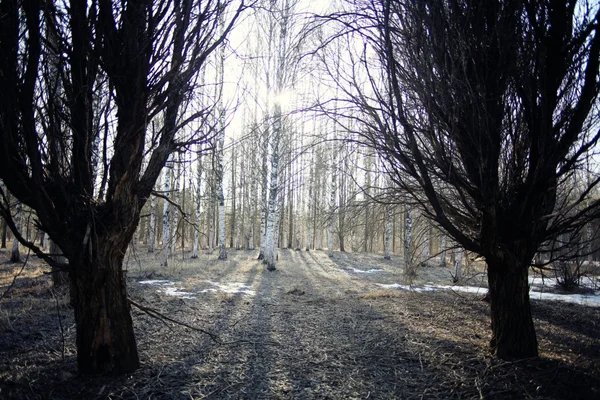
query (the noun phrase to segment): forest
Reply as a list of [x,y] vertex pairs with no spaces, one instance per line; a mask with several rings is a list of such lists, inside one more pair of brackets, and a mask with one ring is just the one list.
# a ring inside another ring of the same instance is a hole
[[247,399],[485,398],[588,399],[600,397],[600,163],[600,3],[586,0],[425,0],[418,2],[383,0],[89,0],[20,0],[0,2],[0,217],[0,398]]

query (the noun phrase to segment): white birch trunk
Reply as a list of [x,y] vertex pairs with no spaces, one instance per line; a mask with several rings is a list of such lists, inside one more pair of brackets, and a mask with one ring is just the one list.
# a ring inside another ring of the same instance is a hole
[[[163,227],[161,259],[161,265],[166,267],[168,264],[168,260],[170,256],[170,248],[169,243],[171,239],[170,216],[170,203],[164,198],[163,209]],[[172,172],[172,165],[168,165],[163,170],[163,187],[164,195],[168,197],[170,192],[170,187]],[[168,161],[170,161],[172,157],[170,155]]]
[[196,180],[195,206],[194,223],[194,232],[193,243],[192,258],[198,258],[199,254],[200,234],[201,201],[202,191],[202,145],[198,143],[197,148]]
[[306,222],[306,251],[310,251],[312,245],[313,239],[313,232],[311,224],[312,220],[311,216],[314,204],[314,187],[313,189],[315,179],[314,178],[315,171],[314,164],[314,146],[311,152],[311,156],[309,176],[308,201],[307,213]]
[[[223,183],[224,168],[223,165],[224,150],[225,130],[225,114],[223,94],[224,74],[225,42],[220,47],[217,56],[217,75],[220,80],[219,85],[219,121],[218,125],[217,154],[216,191],[218,202],[218,222],[219,260],[227,260],[225,225],[225,203]],[[222,19],[220,22],[220,33],[222,34],[224,27]]]
[[392,235],[393,231],[393,214],[391,206],[388,206],[387,213],[386,223],[385,236],[385,250],[384,259],[389,260],[391,259]]
[[446,265],[446,236],[443,234],[442,233],[440,240],[440,262],[441,266],[445,267]]
[[457,283],[461,281],[462,277],[462,265],[464,252],[461,248],[459,251],[458,249],[458,256],[456,259],[454,267],[455,269],[454,282],[456,282]]
[[[248,250],[255,250],[255,229],[257,209],[257,204],[256,197],[257,199],[256,186],[256,179],[253,177],[251,177],[250,200],[251,206],[250,204],[251,210],[251,217],[249,234],[248,243]],[[254,162],[252,165],[254,166]],[[254,154],[253,159],[254,161]]]
[[[155,249],[156,233],[156,197],[152,194],[150,201],[150,216],[148,236],[147,244],[149,253],[153,253]],[[160,178],[159,181],[160,183]]]
[[272,153],[269,190],[268,209],[266,236],[264,259],[269,271],[274,271],[276,268],[276,263],[275,244],[277,232],[276,231],[278,182],[279,147],[279,139],[281,127],[281,111],[279,105],[275,105],[274,123],[274,136],[272,144]]
[[422,258],[421,259],[424,263],[429,257],[430,253],[429,249],[430,243],[430,228],[429,226],[425,228],[424,239],[422,254]]
[[413,226],[412,213],[409,207],[407,205],[405,209],[404,234],[404,260],[406,269],[411,269],[413,261],[412,257],[413,237]]
[[[335,217],[335,213],[337,193],[337,173],[336,175],[337,167],[337,159],[335,149],[332,145],[331,181],[331,188],[329,206],[329,210],[328,243],[328,253],[329,257],[333,257],[333,236]],[[335,140],[335,134],[334,137]]]
[[[211,254],[213,249],[213,237],[214,203],[214,190],[213,186],[214,176],[214,170],[206,170],[204,182],[205,186],[205,203],[204,212],[205,210],[204,225],[205,233],[204,235],[206,243],[205,247],[207,254]],[[212,160],[208,160],[207,164],[210,165]],[[214,147],[211,157],[214,157]]]
[[[172,229],[170,240],[170,255],[176,255],[177,245],[178,228],[179,218],[179,213],[177,209],[173,207],[171,219],[171,231]],[[173,190],[172,199],[175,205],[180,203],[180,192],[179,194],[180,186],[181,162],[180,157],[177,163],[177,170],[175,173],[175,168],[172,169],[173,186]]]
[[[268,165],[268,153],[267,149],[269,141],[268,139],[269,133],[268,125],[265,129],[263,146],[264,152],[262,163],[262,173],[263,177],[261,189],[261,222],[260,226],[261,228],[260,249],[258,259],[264,260],[267,244],[267,232],[269,208],[268,202],[269,180],[267,165]],[[268,124],[268,117],[267,122]]]

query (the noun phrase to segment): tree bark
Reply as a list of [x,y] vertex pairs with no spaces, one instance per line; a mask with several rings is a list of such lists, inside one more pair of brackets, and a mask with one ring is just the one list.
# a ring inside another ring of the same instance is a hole
[[[55,287],[62,286],[66,286],[69,281],[69,276],[67,271],[58,270],[53,268],[51,275],[53,284]],[[57,246],[53,240],[50,240],[49,249],[51,256],[52,254],[53,259],[60,263],[66,264],[66,260],[62,253],[61,249]]]
[[102,374],[109,373],[118,374],[130,372],[139,368],[138,354],[126,291],[126,282],[122,267],[125,249],[114,245],[113,241],[99,238],[97,252],[85,252],[78,263],[71,265],[71,290],[74,297],[75,319],[77,331],[76,340],[78,352],[77,356],[79,371],[84,374]]
[[528,277],[528,270],[529,262],[520,260],[516,257],[504,256],[504,262],[500,261],[495,262],[488,260],[488,276],[492,330],[491,349],[493,354],[504,360],[519,359],[538,356],[537,341],[530,307]]
[[[16,263],[21,261],[21,257],[19,247],[19,243],[15,235],[13,235],[13,239],[11,253],[10,262]],[[22,231],[21,221],[22,217],[21,214],[22,210],[22,206],[21,202],[17,202],[16,207],[16,212],[14,217],[15,224],[18,230]]]
[[446,236],[442,233],[440,240],[440,265],[443,267],[447,266],[446,265]]
[[389,260],[391,259],[392,237],[393,229],[393,212],[391,206],[388,206],[387,211],[386,221],[385,238],[385,248],[384,259]]
[[156,237],[156,197],[152,195],[150,206],[150,220],[149,224],[147,244],[149,253],[154,253]]
[[196,155],[197,153],[197,161],[195,175],[196,181],[195,204],[194,223],[194,228],[193,249],[191,258],[195,259],[199,256],[201,220],[201,210],[202,188],[202,145],[197,143]]
[[[169,243],[171,239],[170,218],[170,203],[165,199],[163,199],[163,209],[162,238],[161,257],[162,259],[161,266],[168,266],[168,260],[170,256],[169,248]],[[163,172],[163,184],[165,196],[170,196],[170,185],[172,177],[172,166],[165,165]],[[171,160],[171,155],[168,160]]]

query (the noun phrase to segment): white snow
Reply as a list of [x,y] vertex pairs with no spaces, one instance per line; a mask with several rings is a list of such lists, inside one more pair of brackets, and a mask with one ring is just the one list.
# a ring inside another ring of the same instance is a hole
[[170,287],[163,290],[166,295],[178,297],[185,299],[195,299],[194,293],[190,292],[180,291],[180,289],[175,287]]
[[600,307],[600,291],[596,291],[595,294],[588,295],[576,294],[559,294],[551,293],[534,291],[530,291],[530,298],[536,300],[551,300],[560,301],[577,304],[596,307]]
[[557,280],[555,278],[543,277],[529,277],[529,284],[531,285],[546,286],[553,286],[557,284]]
[[[555,287],[558,283],[556,278],[542,277],[537,276],[535,277],[529,277],[529,281],[530,285],[549,287]],[[597,290],[600,286],[600,277],[596,276],[582,276],[579,281],[580,286],[591,289]]]
[[138,282],[141,284],[145,284],[157,286],[170,286],[174,285],[174,282],[167,280],[146,280]]
[[138,282],[141,284],[163,287],[169,286],[168,288],[156,290],[160,293],[185,299],[194,299],[196,294],[211,293],[223,292],[233,294],[241,294],[253,296],[257,293],[249,286],[242,283],[229,283],[223,284],[212,281],[204,281],[209,285],[216,287],[199,290],[195,292],[181,291],[182,288],[174,287],[175,283],[167,280],[146,280]]
[[[596,307],[600,307],[600,291],[595,291],[594,294],[587,295],[577,294],[560,294],[536,291],[537,290],[530,290],[530,298],[536,300],[552,300]],[[408,290],[421,293],[442,290],[451,290],[459,292],[463,292],[479,294],[485,295],[488,289],[474,286],[460,286],[438,285],[403,285],[394,283],[392,284],[376,284],[387,289],[393,289]]]
[[349,268],[355,273],[368,274],[373,273],[380,272],[383,270],[381,269],[376,269],[362,270],[354,268]]

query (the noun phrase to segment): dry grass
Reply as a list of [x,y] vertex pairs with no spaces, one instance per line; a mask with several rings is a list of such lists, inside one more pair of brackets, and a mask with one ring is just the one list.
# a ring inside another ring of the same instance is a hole
[[[541,358],[510,363],[497,360],[488,355],[489,319],[487,305],[474,297],[443,293],[422,294],[382,289],[377,283],[401,282],[402,270],[395,260],[386,261],[379,255],[335,253],[331,259],[321,251],[280,251],[278,270],[269,273],[250,251],[230,251],[228,261],[216,261],[217,255],[202,254],[196,261],[178,256],[164,269],[153,255],[140,251],[131,254],[127,263],[130,296],[137,302],[156,309],[170,317],[219,335],[219,343],[200,333],[178,325],[158,321],[136,309],[132,310],[143,368],[126,377],[81,377],[76,372],[73,322],[63,294],[58,304],[65,336],[64,360],[55,302],[49,290],[37,298],[22,284],[0,303],[0,310],[16,314],[0,335],[0,398],[172,399],[394,399],[533,398],[537,399],[590,398],[600,397],[600,346],[597,341],[600,309],[556,303],[533,303],[536,326],[539,334]],[[161,288],[137,283],[146,279],[170,279],[179,290],[194,293],[194,300],[168,296]],[[417,282],[450,283],[449,268],[429,267],[420,271]],[[1,264],[0,274],[13,266]],[[48,277],[41,275],[34,279],[47,282]]]
[[381,290],[379,291],[374,291],[367,293],[359,295],[360,299],[368,299],[372,300],[380,298],[400,298],[403,296],[402,295],[399,291],[395,290]]

